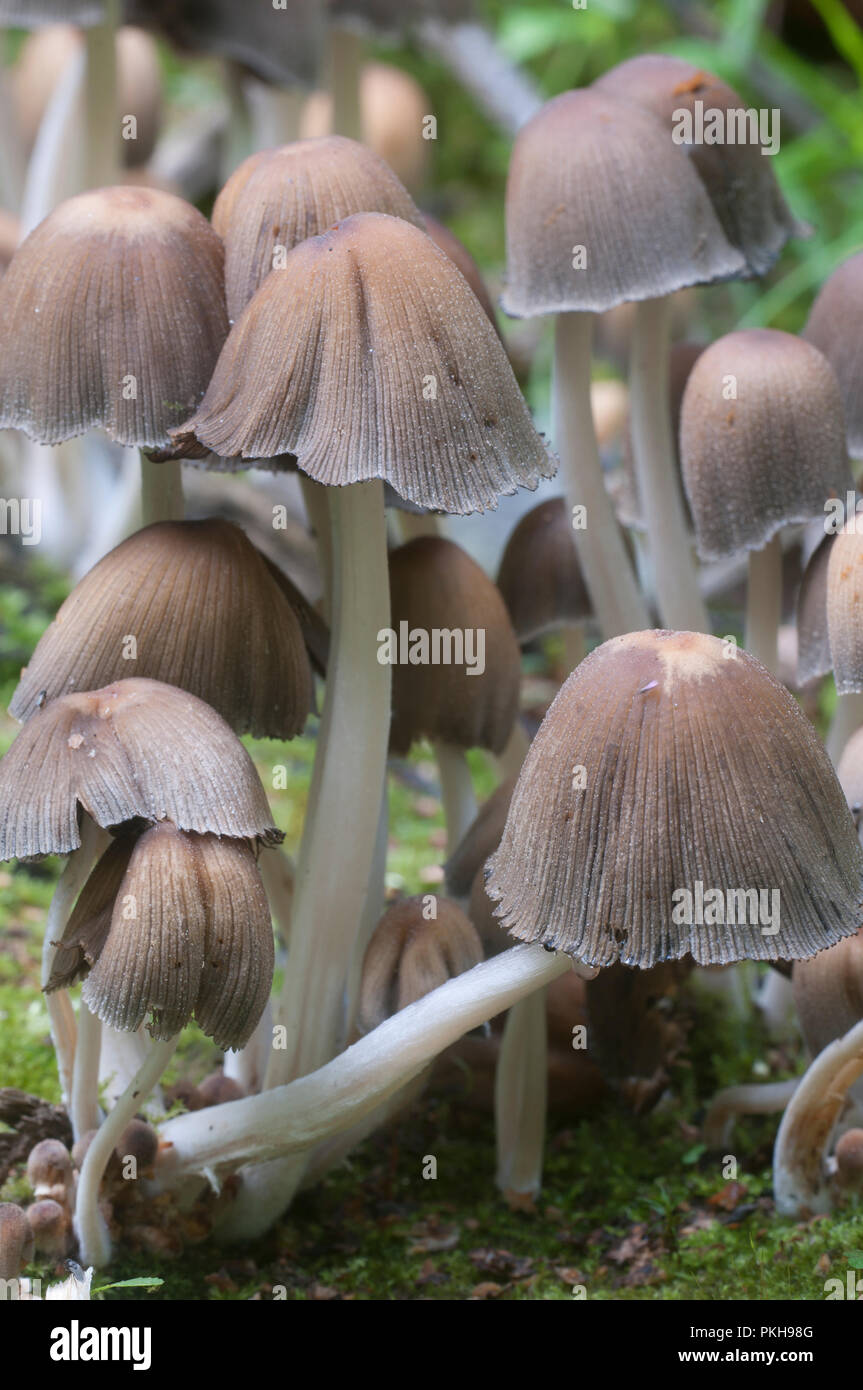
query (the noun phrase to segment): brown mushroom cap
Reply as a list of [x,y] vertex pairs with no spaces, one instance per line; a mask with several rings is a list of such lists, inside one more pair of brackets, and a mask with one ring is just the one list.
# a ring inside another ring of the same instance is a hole
[[848,449],[853,458],[863,457],[863,344],[859,326],[863,318],[863,250],[852,256],[836,269],[822,287],[812,307],[803,336],[823,353],[833,368],[839,382],[845,417]]
[[[148,1028],[154,1038],[172,1038],[194,1015],[203,1031],[221,1047],[240,1048],[249,1039],[263,1012],[272,984],[274,950],[269,909],[252,848],[244,841],[186,834],[167,821],[144,831],[133,843],[120,884],[116,889],[117,847],[112,846],[90,875],[83,909],[73,914],[63,936],[55,967],[46,988],[51,991],[86,973],[82,996],[90,1009],[104,1022],[123,1031],[135,1031],[152,1015]],[[87,918],[87,906],[99,906],[115,892],[107,934],[101,909],[98,924]]]
[[[520,653],[502,597],[480,566],[459,545],[438,536],[419,536],[389,553],[392,624],[401,652],[402,634],[426,634],[426,662],[397,661],[393,666],[391,748],[395,753],[406,753],[413,742],[421,738],[437,739],[464,749],[479,747],[501,753],[517,718],[520,678]],[[458,646],[448,640],[453,632],[461,635],[473,629],[475,643],[484,642],[484,669],[453,662]],[[435,630],[445,634],[436,665],[433,637]]]
[[750,655],[708,635],[658,631],[625,635],[608,641],[588,656],[563,685],[532,744],[516,787],[501,845],[488,866],[487,887],[503,925],[519,940],[539,941],[598,967],[617,960],[643,968],[690,953],[699,964],[809,956],[853,932],[863,901],[863,852],[823,744],[789,693]]
[[264,791],[249,754],[220,716],[195,696],[155,681],[130,678],[94,692],[70,694],[52,701],[25,725],[0,763],[0,860],[70,852],[80,846],[79,806],[105,829],[140,818],[150,821],[169,820],[182,829],[278,844],[284,836],[274,827]]
[[856,1025],[863,1017],[863,927],[854,934],[809,960],[795,961],[792,976],[793,996],[805,1041],[811,1054],[815,1057],[830,1043]]
[[804,571],[797,600],[796,620],[798,641],[797,680],[800,687],[828,673],[832,668],[827,613],[827,593],[830,556],[835,537],[826,534],[812,553]]
[[419,896],[398,901],[386,911],[372,935],[364,957],[359,1004],[359,1025],[362,1032],[369,1032],[393,1014],[413,1003],[440,985],[483,961],[482,947],[474,927],[456,904],[443,897],[434,897],[434,917],[429,916],[428,897]]
[[[132,535],[99,561],[76,586],[41,639],[10,703],[10,714],[23,721],[38,713],[44,701],[75,691],[95,690],[130,673],[184,689],[206,701],[240,734],[289,739],[301,732],[311,707],[313,694],[311,671],[298,616],[268,562],[235,525],[219,520],[158,522]],[[136,642],[134,659],[128,659],[130,637]]]
[[[674,147],[685,151],[703,183],[728,241],[744,254],[750,275],[763,275],[770,268],[791,236],[809,235],[809,229],[796,222],[786,204],[768,158],[763,156],[761,146],[746,139],[740,142],[694,143]],[[615,66],[594,82],[593,89],[652,113],[661,123],[668,139],[675,128],[675,114],[685,110],[694,112],[696,102],[701,102],[705,111],[743,111],[745,104],[737,93],[718,78],[677,57],[645,53]]]
[[579,565],[573,540],[570,509],[563,498],[555,497],[540,503],[522,517],[509,537],[501,559],[497,583],[507,608],[518,640],[524,642],[551,630],[583,621],[592,611],[589,597]]
[[543,443],[535,431],[499,339],[462,274],[422,231],[403,220],[376,213],[353,215],[331,231],[300,243],[287,255],[284,268],[270,274],[231,330],[201,408],[174,436],[180,448],[196,441],[223,455],[256,458],[292,451],[304,471],[321,483],[337,485],[384,477],[403,498],[433,509],[465,513],[496,506],[499,495],[530,487],[555,470]]
[[55,444],[98,425],[122,445],[167,446],[169,427],[180,422],[201,399],[228,331],[224,299],[222,242],[196,208],[171,194],[141,187],[110,187],[79,195],[60,204],[21,244],[0,284],[0,312],[5,332],[4,352],[0,358],[0,427],[19,428],[42,444]]
[[849,1187],[858,1187],[863,1185],[863,1129],[853,1128],[842,1134],[837,1143],[834,1151],[837,1168],[837,1176],[842,1185]]
[[863,596],[863,535],[855,517],[835,537],[828,550],[826,609],[830,654],[837,691],[840,695],[863,691],[863,627],[860,608]]
[[[738,276],[746,270],[744,258],[726,239],[704,186],[688,160],[672,144],[661,122],[648,111],[637,110],[594,89],[579,89],[553,98],[519,131],[512,154],[506,196],[507,244],[507,283],[502,300],[505,311],[517,318],[579,310],[602,312],[621,301],[662,297],[684,286]],[[586,248],[586,266],[577,268],[576,247]]]
[[423,221],[409,194],[382,158],[360,143],[337,134],[317,139],[305,140],[253,154],[235,170],[217,197],[212,214],[213,227],[225,242],[225,279],[228,314],[233,323],[273,269],[277,247],[283,256],[301,241],[319,235],[353,214],[372,211],[392,215],[422,228]]
[[748,329],[725,335],[703,351],[689,374],[681,410],[680,453],[686,491],[695,526],[699,554],[706,560],[726,558],[743,550],[761,549],[784,526],[824,514],[826,502],[853,487],[848,465],[839,387],[829,362],[813,347],[795,336],[773,329]]
[[139,1175],[145,1170],[153,1167],[157,1156],[159,1140],[155,1129],[145,1121],[135,1118],[126,1127],[115,1145],[115,1153],[121,1162],[130,1157],[135,1159]]
[[32,1232],[35,1252],[51,1258],[60,1258],[66,1253],[69,1238],[68,1217],[65,1209],[52,1199],[42,1199],[29,1206],[26,1210],[26,1217]]
[[71,1156],[66,1146],[58,1140],[47,1139],[39,1142],[31,1149],[27,1159],[26,1172],[27,1182],[36,1197],[49,1197],[60,1201],[59,1195],[71,1192],[74,1180]]
[[5,1280],[16,1279],[33,1254],[33,1233],[23,1209],[15,1204],[2,1202],[0,1206],[0,1278]]
[[223,1070],[219,1070],[205,1077],[196,1090],[203,1107],[207,1107],[227,1103],[244,1098],[246,1093],[241,1085],[234,1079],[225,1075]]

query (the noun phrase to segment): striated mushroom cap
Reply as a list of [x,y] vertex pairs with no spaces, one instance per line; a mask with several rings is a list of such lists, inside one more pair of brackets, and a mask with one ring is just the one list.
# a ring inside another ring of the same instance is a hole
[[853,458],[863,457],[863,336],[859,330],[863,318],[863,250],[852,256],[836,269],[822,287],[812,307],[802,336],[823,353],[833,368],[839,383],[845,417],[848,450]]
[[501,753],[517,719],[520,679],[520,653],[501,594],[482,569],[459,545],[438,536],[420,536],[389,553],[392,631],[397,649],[393,666],[391,748],[395,753],[406,753],[413,742],[425,736],[463,748],[480,747]]
[[369,1032],[393,1014],[413,1003],[442,984],[478,964],[483,960],[482,945],[472,924],[456,904],[443,897],[430,895],[403,899],[391,906],[382,917],[370,939],[363,962],[359,1009],[359,1025],[362,1032]]
[[478,265],[465,245],[451,230],[428,213],[424,211],[422,218],[426,233],[459,269],[482,306],[493,326],[498,331],[496,315],[489,293]]
[[534,427],[499,339],[462,274],[423,232],[403,220],[376,213],[356,214],[328,232],[300,243],[286,256],[284,268],[269,275],[232,328],[201,407],[173,437],[181,449],[201,444],[226,457],[258,458],[293,452],[302,470],[321,483],[339,485],[384,477],[403,498],[432,509],[462,514],[495,506],[499,495],[536,484],[555,469]]
[[699,964],[720,964],[745,958],[774,960],[810,956],[855,931],[863,900],[863,850],[822,742],[789,693],[750,654],[704,634],[659,631],[629,634],[608,641],[587,657],[561,688],[531,746],[515,791],[500,848],[489,862],[486,887],[502,923],[517,939],[549,945],[597,967],[619,960],[643,968],[690,953]]
[[[501,301],[506,312],[518,318],[580,310],[600,312],[626,300],[658,298],[686,286],[739,276],[747,270],[743,255],[728,242],[704,186],[689,161],[673,146],[661,122],[649,112],[616,100],[593,88],[566,92],[548,102],[518,133],[512,154],[506,196],[507,248],[507,284]],[[583,247],[586,264],[574,253]]]
[[814,347],[795,336],[773,329],[748,329],[725,335],[703,351],[689,374],[681,408],[680,451],[685,488],[695,526],[699,554],[706,560],[726,558],[743,550],[761,549],[785,525],[824,515],[826,502],[854,487],[848,467],[839,385],[828,362]]
[[397,217],[422,228],[423,221],[409,194],[382,158],[360,143],[337,134],[317,139],[305,140],[253,154],[234,171],[217,197],[212,213],[212,225],[225,242],[225,279],[228,314],[233,323],[283,257],[299,243],[324,232],[354,213],[377,212]]
[[42,444],[55,444],[99,426],[122,445],[166,447],[169,427],[179,423],[202,398],[228,330],[223,283],[223,250],[218,236],[197,209],[172,194],[141,187],[110,187],[79,195],[60,204],[22,243],[0,283],[0,319],[4,326],[4,350],[0,358],[0,428],[18,428]]
[[564,498],[556,497],[542,502],[522,517],[509,537],[501,559],[497,582],[519,642],[525,642],[550,630],[583,621],[593,611],[578,561],[573,538],[570,510]]
[[[272,983],[274,952],[269,908],[252,848],[247,842],[186,834],[167,821],[148,829],[121,850],[126,863],[118,887],[119,842],[110,848],[95,867],[64,933],[46,990],[51,991],[86,975],[82,998],[101,1020],[122,1031],[136,1031],[152,1013],[149,1030],[156,1039],[173,1037],[194,1015],[202,1030],[222,1048],[239,1048],[248,1040],[264,1010]],[[105,903],[111,902],[107,926]]]
[[[750,275],[763,275],[771,268],[790,237],[810,234],[810,230],[793,219],[773,172],[771,157],[763,155],[759,137],[753,141],[751,123],[742,116],[747,107],[738,94],[718,78],[677,57],[645,53],[615,66],[593,83],[594,90],[652,113],[661,123],[669,140],[675,130],[684,131],[682,112],[695,113],[696,103],[702,103],[703,112],[721,111],[726,125],[729,113],[733,113],[735,135],[739,127],[746,138],[716,142],[674,143],[675,152],[685,152],[700,177],[728,241],[744,255]],[[778,125],[771,133],[778,138]]]
[[79,807],[104,829],[140,818],[150,821],[169,820],[182,829],[274,844],[284,837],[273,825],[266,797],[250,756],[222,718],[195,696],[149,679],[128,679],[94,692],[69,694],[52,701],[25,725],[0,763],[0,860],[70,852],[80,846]]
[[22,721],[36,715],[45,701],[70,692],[96,690],[131,673],[185,690],[210,704],[237,733],[288,739],[301,732],[312,704],[312,676],[299,618],[273,568],[237,526],[222,520],[159,522],[133,534],[102,559],[80,580],[39,642],[12,699],[9,713]]

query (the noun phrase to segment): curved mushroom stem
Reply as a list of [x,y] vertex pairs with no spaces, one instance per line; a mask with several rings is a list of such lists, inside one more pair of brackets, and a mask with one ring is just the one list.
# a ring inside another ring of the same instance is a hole
[[707,613],[703,604],[675,466],[669,403],[670,300],[668,296],[637,303],[631,344],[630,413],[634,464],[640,501],[646,524],[658,607],[662,624],[672,629],[709,632]]
[[329,83],[332,99],[331,132],[362,142],[363,137],[360,98],[360,81],[362,62],[362,40],[352,32],[334,24],[330,29],[329,68]]
[[745,646],[772,674],[776,675],[778,664],[777,640],[781,616],[782,586],[782,549],[778,533],[760,550],[749,552]]
[[386,887],[385,883],[386,865],[389,842],[389,804],[386,776],[382,795],[378,829],[370,876],[369,889],[359,927],[352,948],[346,991],[346,1018],[345,1035],[346,1039],[354,1035],[361,986],[362,968],[368,943],[384,912]]
[[554,437],[561,464],[561,478],[574,523],[584,518],[584,525],[574,525],[573,534],[580,564],[600,628],[606,638],[650,627],[646,605],[641,597],[605,485],[592,416],[590,392],[593,314],[575,311],[558,315],[555,321],[555,348],[553,394]]
[[439,772],[441,794],[447,831],[447,852],[452,853],[464,836],[475,818],[478,810],[473,783],[465,751],[443,741],[434,741],[434,749]]
[[70,1112],[74,1138],[78,1139],[89,1130],[98,1128],[102,1117],[98,1099],[99,1068],[101,1045],[101,1024],[82,999],[79,1006],[77,1029],[77,1044],[75,1054]]
[[159,463],[152,463],[141,453],[141,481],[142,527],[157,522],[184,519],[184,503],[182,481],[182,463],[176,460]]
[[304,1172],[300,1190],[304,1190],[316,1184],[328,1172],[343,1161],[356,1147],[418,1100],[427,1086],[433,1070],[433,1064],[426,1067],[381,1105],[363,1117],[361,1121],[347,1129],[342,1130],[315,1148],[310,1157]]
[[[102,1025],[99,1072],[99,1079],[106,1107],[111,1110],[144,1062],[153,1046],[153,1042],[143,1026],[135,1032],[118,1031],[109,1025]],[[164,1105],[160,1092],[154,1092],[151,1101],[151,1109],[155,1105],[164,1113]],[[101,1117],[89,1128],[97,1128]]]
[[[161,1129],[163,1144],[155,1178],[160,1189],[175,1187],[191,1175],[205,1170],[232,1171],[244,1164],[259,1164],[245,1174],[233,1219],[234,1234],[251,1236],[267,1229],[289,1203],[303,1174],[292,1154],[308,1159],[308,1151],[333,1135],[356,1124],[414,1078],[437,1055],[464,1034],[574,967],[591,977],[597,972],[576,965],[566,956],[531,945],[518,945],[450,980],[389,1019],[321,1069],[277,1090],[169,1120]],[[294,1164],[293,1186],[290,1191],[283,1175]]]
[[497,1144],[497,1184],[512,1207],[531,1205],[541,1188],[545,1134],[547,1094],[547,990],[542,988],[518,1001],[509,1011],[504,1028],[496,1074],[495,1109]]
[[736,1117],[744,1115],[775,1113],[784,1110],[798,1087],[797,1078],[785,1082],[761,1084],[749,1084],[729,1087],[717,1092],[712,1100],[704,1122],[703,1130],[705,1142],[710,1149],[724,1148],[729,1142]]
[[120,131],[118,115],[116,61],[116,35],[119,7],[118,0],[105,0],[103,22],[84,30],[86,53],[85,114],[86,188],[102,188],[116,183],[119,171]]
[[391,668],[377,661],[378,633],[389,625],[389,596],[382,483],[375,481],[332,490],[334,579],[332,657],[296,877],[290,945],[285,983],[276,1017],[280,1030],[267,1073],[267,1086],[278,1086],[317,1068],[336,1054],[345,1024],[345,992],[353,945],[368,895],[377,838],[389,734]]
[[98,1205],[100,1183],[111,1155],[121,1135],[159,1081],[178,1045],[178,1034],[170,1039],[155,1043],[151,1052],[115,1106],[108,1114],[88,1148],[78,1180],[74,1225],[84,1266],[104,1267],[111,1255],[110,1235]]
[[[81,828],[81,846],[70,854],[56,887],[46,920],[42,955],[41,984],[44,989],[51,975],[57,948],[76,900],[101,849],[106,833],[85,815]],[[77,1031],[75,1016],[67,990],[57,990],[45,996],[52,1038],[56,1055],[63,1102],[68,1108],[71,1102]]]
[[784,1114],[774,1146],[774,1197],[777,1209],[783,1215],[799,1216],[826,1213],[830,1208],[830,1191],[826,1180],[825,1163],[828,1145],[834,1128],[847,1101],[849,1088],[863,1072],[863,1020],[840,1038],[829,1044],[809,1066]]

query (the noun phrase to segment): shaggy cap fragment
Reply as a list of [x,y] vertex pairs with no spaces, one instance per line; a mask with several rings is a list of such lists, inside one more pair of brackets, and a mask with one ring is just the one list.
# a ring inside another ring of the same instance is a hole
[[818,1055],[828,1044],[844,1034],[863,1019],[863,927],[830,949],[821,952],[809,960],[795,962],[792,975],[792,989],[794,1002],[806,1044],[813,1056]]
[[267,562],[236,525],[221,520],[160,522],[137,532],[109,553],[79,582],[40,641],[9,706],[14,717],[25,721],[38,712],[43,702],[70,692],[99,689],[131,672],[187,691],[206,701],[240,734],[289,739],[301,732],[312,704],[312,675],[298,616]]
[[863,250],[840,265],[824,284],[812,307],[803,336],[823,353],[833,368],[839,383],[845,415],[848,449],[853,458],[863,457],[863,335],[859,329],[863,318]]
[[659,119],[589,88],[564,93],[547,103],[518,133],[511,158],[506,199],[507,243],[507,285],[501,302],[506,312],[518,318],[580,310],[601,312],[621,302],[661,297],[684,286],[739,276],[747,269],[744,258],[726,239],[704,186],[688,160],[674,147]]
[[516,788],[500,848],[489,864],[487,886],[503,925],[520,941],[539,941],[597,967],[620,961],[643,968],[690,953],[699,964],[723,964],[741,959],[791,959],[811,955],[855,931],[863,901],[863,852],[823,744],[791,696],[753,657],[710,635],[658,631],[625,635],[608,641],[586,658],[564,684],[533,741]]
[[4,326],[4,350],[0,358],[0,427],[18,428],[42,444],[53,444],[102,426],[112,439],[127,446],[167,446],[169,427],[179,423],[202,398],[228,330],[224,299],[222,243],[205,218],[188,203],[168,193],[140,187],[111,187],[83,194],[61,203],[22,243],[0,283],[0,319]]
[[422,228],[423,220],[403,185],[379,156],[358,142],[335,134],[325,138],[301,141],[254,154],[237,167],[221,191],[213,208],[212,225],[225,242],[225,278],[228,313],[233,323],[268,276],[298,243],[322,233],[353,214],[371,211],[392,215]]
[[[750,275],[765,275],[791,237],[810,235],[810,229],[797,222],[788,209],[773,171],[771,158],[763,155],[761,145],[751,139],[751,125],[742,114],[733,116],[735,135],[739,128],[748,138],[711,143],[674,144],[675,153],[685,151],[703,183],[727,240],[744,255]],[[695,114],[696,103],[701,103],[705,117],[709,111],[722,111],[722,125],[728,125],[730,111],[743,113],[746,105],[734,90],[714,76],[679,58],[647,53],[617,65],[594,82],[592,89],[652,113],[661,123],[668,139],[675,129],[683,129],[682,111]]]
[[[391,749],[398,754],[406,754],[413,742],[423,737],[446,742],[463,749],[480,747],[499,753],[504,749],[517,716],[520,678],[520,652],[502,597],[488,576],[459,545],[439,537],[418,537],[390,552],[389,565],[393,632],[397,648],[393,667]],[[415,641],[416,664],[410,660],[411,643]]]
[[208,54],[237,63],[265,82],[279,86],[299,84],[312,85],[318,77],[322,64],[327,10],[325,0],[301,0],[276,7],[272,2],[240,3],[234,0],[159,0],[124,0],[126,21],[152,30],[161,35],[183,54]]
[[361,1032],[370,1032],[387,1018],[483,960],[482,944],[472,924],[456,904],[443,897],[434,897],[435,917],[428,917],[428,897],[420,896],[401,900],[392,905],[380,920],[369,942],[363,962],[358,1020]]
[[200,409],[173,437],[181,449],[194,439],[224,456],[265,457],[288,451],[296,455],[301,469],[318,481],[333,486],[384,477],[403,498],[432,509],[463,514],[496,506],[499,495],[536,485],[556,470],[531,421],[500,340],[460,272],[423,232],[403,220],[376,213],[356,214],[327,233],[300,243],[286,256],[284,268],[269,275],[231,331]]
[[825,535],[811,555],[804,571],[797,600],[796,620],[798,644],[797,667],[797,682],[801,688],[809,682],[827,674],[832,668],[827,612],[828,573],[831,551],[835,541],[835,536]]
[[855,517],[836,536],[828,550],[826,608],[830,655],[837,692],[842,695],[863,691],[863,625],[861,621],[861,604],[863,600],[863,534]]
[[706,560],[727,558],[743,550],[762,549],[782,526],[825,515],[825,504],[853,487],[847,457],[839,386],[831,367],[818,350],[793,335],[770,329],[750,329],[727,334],[704,350],[689,374],[681,411],[680,452],[686,492],[695,525],[699,555]]
[[[102,1021],[123,1031],[135,1031],[152,1015],[149,1031],[156,1038],[172,1038],[194,1015],[203,1031],[222,1048],[238,1048],[247,1041],[263,1012],[272,984],[274,951],[269,910],[253,850],[246,842],[185,834],[166,821],[143,832],[126,853],[126,868],[117,886],[118,847],[112,846],[92,873],[65,933],[47,988],[50,992],[86,972],[83,999]],[[104,900],[113,894],[108,931],[104,932]],[[77,951],[78,956],[72,976],[67,963]]]
[[519,641],[524,642],[556,628],[581,622],[592,613],[590,601],[576,554],[568,506],[563,498],[552,498],[538,505],[521,518],[508,539],[501,561],[497,582]]
[[261,782],[249,754],[221,717],[195,696],[152,680],[130,678],[97,691],[63,696],[51,702],[24,726],[0,764],[0,860],[70,852],[80,846],[79,806],[105,829],[140,818],[150,821],[170,820],[181,829],[277,843],[284,837],[274,826]]

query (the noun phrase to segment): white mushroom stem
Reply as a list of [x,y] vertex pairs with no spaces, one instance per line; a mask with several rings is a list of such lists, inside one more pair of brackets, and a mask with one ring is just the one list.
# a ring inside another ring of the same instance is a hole
[[[101,1039],[99,1079],[106,1108],[112,1109],[146,1059],[153,1046],[153,1041],[143,1027],[135,1032],[120,1031],[104,1023],[101,1028]],[[154,1096],[160,1111],[165,1111],[160,1092]]]
[[151,1052],[130,1084],[103,1122],[88,1148],[78,1180],[74,1226],[79,1243],[82,1265],[102,1268],[111,1258],[111,1243],[107,1225],[99,1209],[99,1190],[104,1173],[112,1153],[124,1130],[140,1109],[166,1069],[179,1041],[179,1033],[170,1039],[155,1043]]
[[606,488],[595,435],[590,396],[591,348],[594,316],[589,313],[575,312],[558,315],[555,321],[555,348],[553,394],[553,434],[561,465],[561,479],[574,522],[580,520],[584,508],[587,524],[574,526],[573,534],[580,565],[599,626],[606,638],[650,627],[648,611],[639,591]]
[[268,1000],[261,1017],[248,1043],[240,1050],[227,1052],[224,1059],[223,1074],[238,1083],[246,1094],[258,1093],[262,1088],[271,1053],[273,1035],[272,1030],[272,1006]]
[[360,97],[360,81],[362,62],[362,41],[355,33],[334,24],[330,30],[329,59],[329,84],[332,100],[331,132],[362,142],[363,136]]
[[309,528],[315,538],[322,590],[322,610],[324,618],[329,622],[330,616],[333,577],[332,542],[329,506],[326,487],[300,472],[299,477],[304,507]]
[[84,30],[86,51],[85,114],[85,132],[86,188],[99,188],[115,184],[118,178],[120,142],[121,136],[117,97],[116,62],[116,32],[119,0],[105,0],[103,22]]
[[776,674],[778,666],[778,634],[781,617],[782,587],[782,552],[780,536],[776,534],[763,549],[749,551],[745,646],[772,674]]
[[379,632],[390,624],[389,595],[382,483],[375,481],[332,490],[334,572],[332,653],[302,843],[297,863],[290,947],[285,982],[275,1022],[286,1031],[277,1037],[267,1076],[267,1086],[281,1085],[317,1068],[332,1058],[342,1044],[345,1021],[345,992],[353,945],[365,909],[377,841],[389,735],[391,668],[377,660]]
[[434,748],[439,774],[441,796],[446,824],[448,853],[452,853],[461,841],[477,815],[478,809],[473,783],[465,751],[443,741],[434,741]]
[[[77,898],[101,849],[105,833],[86,815],[81,825],[81,846],[70,854],[56,887],[46,920],[42,956],[41,984],[44,989],[51,975],[57,948]],[[77,1029],[74,1011],[67,990],[57,990],[45,995],[52,1039],[56,1055],[63,1102],[68,1108],[71,1102]]]
[[846,745],[851,737],[863,724],[863,693],[856,692],[838,696],[832,723],[826,739],[827,752],[836,766]]
[[778,1213],[783,1215],[800,1216],[826,1213],[830,1208],[830,1195],[826,1170],[827,1148],[835,1126],[848,1099],[848,1089],[863,1072],[863,1020],[840,1038],[829,1044],[809,1066],[785,1111],[774,1146],[774,1197]]
[[386,777],[382,795],[377,836],[370,877],[369,890],[357,933],[352,948],[346,991],[346,1018],[345,1037],[349,1039],[354,1034],[360,993],[363,961],[369,941],[385,910],[386,877],[386,863],[389,844],[389,803]]
[[[156,1178],[159,1188],[170,1188],[188,1176],[209,1168],[218,1172],[306,1151],[357,1123],[421,1072],[427,1063],[464,1034],[574,967],[569,957],[533,945],[518,945],[450,980],[389,1019],[315,1073],[264,1094],[174,1118],[164,1125]],[[265,1229],[274,1216],[251,1207],[248,1212],[249,1232]]]
[[419,1099],[428,1083],[434,1066],[430,1065],[423,1069],[379,1107],[365,1115],[359,1123],[338,1133],[317,1147],[310,1156],[304,1172],[301,1189],[306,1189],[316,1184],[328,1172],[343,1161],[357,1147],[371,1135],[384,1126]]
[[669,296],[637,303],[631,345],[630,390],[630,415],[634,465],[640,502],[646,524],[660,620],[665,627],[680,630],[709,632],[707,615],[701,596],[675,461],[675,448],[671,430],[669,389],[670,301]]
[[280,848],[262,850],[258,862],[258,866],[264,886],[272,918],[276,924],[281,941],[286,945],[289,943],[293,906],[295,875],[295,868],[289,856]]
[[[35,143],[28,163],[21,205],[20,234],[21,241],[66,197],[80,191],[84,175],[80,162],[69,148],[69,132],[75,129],[79,117],[83,86],[86,80],[86,56],[83,48],[67,64],[55,86],[41,121]],[[73,161],[73,169],[69,168],[70,157]]]
[[515,1202],[526,1197],[535,1198],[541,1189],[545,1138],[547,1091],[547,989],[539,989],[517,1002],[509,1011],[504,1028],[496,1074],[495,1107],[497,1146],[497,1184],[508,1200]]
[[77,1026],[77,1042],[74,1064],[70,1114],[74,1137],[77,1141],[88,1131],[98,1128],[102,1117],[98,1099],[99,1068],[101,1045],[101,1023],[81,999],[79,1007]]
[[141,505],[143,526],[158,522],[184,519],[184,503],[182,483],[182,465],[180,461],[169,461],[162,463],[151,462],[141,453]]
[[721,1090],[713,1098],[706,1116],[703,1129],[705,1142],[710,1149],[722,1149],[729,1143],[735,1121],[739,1116],[776,1113],[785,1109],[797,1089],[798,1083],[797,1078],[779,1083],[737,1085]]

